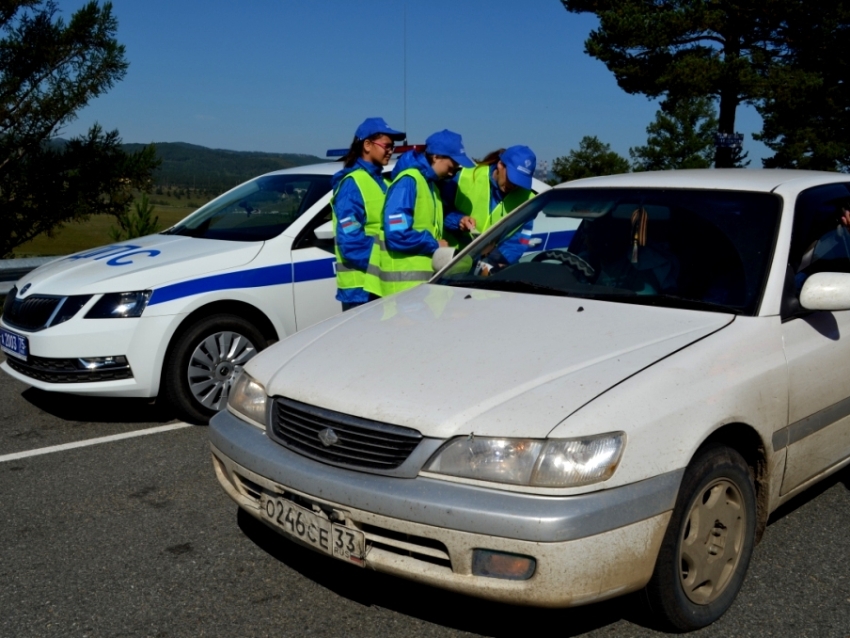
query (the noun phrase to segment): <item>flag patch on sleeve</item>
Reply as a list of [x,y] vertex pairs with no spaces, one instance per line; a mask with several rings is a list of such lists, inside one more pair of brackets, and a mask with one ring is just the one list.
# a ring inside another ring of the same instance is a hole
[[519,239],[519,244],[527,246],[530,244],[532,237],[532,231],[529,229],[523,229],[520,234]]
[[397,214],[389,215],[388,219],[391,231],[401,231],[410,228],[410,223],[406,215],[401,213]]
[[346,234],[350,234],[357,231],[361,228],[361,224],[354,218],[350,216],[340,220],[339,224],[342,230]]

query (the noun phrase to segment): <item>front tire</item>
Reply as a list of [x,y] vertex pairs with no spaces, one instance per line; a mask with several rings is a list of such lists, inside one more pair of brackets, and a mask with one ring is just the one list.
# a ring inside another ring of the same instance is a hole
[[217,314],[199,320],[181,331],[175,338],[164,365],[161,394],[180,418],[192,423],[207,423],[214,414],[225,407],[232,382],[245,363],[268,345],[267,341],[255,326],[241,317],[229,314]]
[[756,516],[756,502],[755,489],[748,465],[737,451],[722,445],[712,444],[704,448],[695,456],[685,473],[674,510],[658,556],[654,573],[646,589],[651,609],[666,624],[679,631],[693,630],[709,625],[718,619],[729,609],[741,588],[754,547]]

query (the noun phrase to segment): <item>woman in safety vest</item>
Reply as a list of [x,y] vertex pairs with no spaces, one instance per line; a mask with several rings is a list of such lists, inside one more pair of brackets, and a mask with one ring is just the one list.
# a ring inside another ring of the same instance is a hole
[[[468,244],[474,236],[483,232],[517,207],[535,196],[531,190],[533,173],[536,167],[536,157],[532,150],[524,145],[494,151],[478,162],[474,168],[464,168],[452,181],[443,183],[441,187],[444,202],[453,202],[454,210],[445,216],[445,224],[451,243],[455,243],[462,247]],[[488,257],[504,265],[515,263],[527,249],[531,231],[530,223],[529,227],[503,240],[496,249],[496,254],[491,253]]]
[[461,136],[448,130],[443,130],[428,137],[424,154],[414,150],[400,157],[393,171],[393,179],[388,191],[383,213],[383,246],[378,260],[374,253],[366,280],[366,290],[380,296],[386,296],[422,284],[433,275],[431,257],[438,247],[448,245],[443,238],[443,211],[441,198],[435,182],[453,177],[460,168],[475,166],[465,153]]
[[344,168],[333,176],[332,182],[333,194],[331,201],[335,239],[337,291],[336,299],[341,302],[344,311],[370,301],[378,296],[364,290],[365,277],[372,252],[380,253],[375,240],[380,235],[382,211],[388,185],[382,174],[383,168],[388,164],[394,149],[394,141],[404,139],[404,133],[391,129],[382,118],[368,118],[358,128],[348,153],[343,158]]

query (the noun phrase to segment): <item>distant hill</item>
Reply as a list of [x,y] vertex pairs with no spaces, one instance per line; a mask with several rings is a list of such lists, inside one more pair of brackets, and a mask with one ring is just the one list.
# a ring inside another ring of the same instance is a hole
[[[328,161],[320,157],[303,154],[296,154],[235,151],[209,148],[197,145],[179,142],[172,143],[155,143],[157,154],[163,161],[154,178],[156,186],[160,189],[180,189],[215,195],[253,177],[270,171]],[[122,148],[128,152],[138,151],[146,145],[142,144],[123,144]]]

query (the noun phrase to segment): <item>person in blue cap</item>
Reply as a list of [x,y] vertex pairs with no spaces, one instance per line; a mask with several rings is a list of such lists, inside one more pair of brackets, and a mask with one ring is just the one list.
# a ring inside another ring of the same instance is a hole
[[379,247],[375,240],[379,237],[381,228],[381,217],[388,184],[382,174],[392,155],[395,141],[404,139],[404,133],[390,128],[382,118],[368,118],[358,127],[348,153],[342,159],[344,168],[332,177],[333,194],[331,200],[335,241],[337,292],[336,299],[342,303],[343,311],[367,302],[377,296],[364,290],[366,273],[372,252],[379,253]]
[[[453,204],[453,210],[445,216],[445,226],[451,243],[462,247],[470,243],[473,237],[483,232],[523,203],[534,197],[535,193],[531,190],[533,174],[536,168],[536,156],[528,146],[512,146],[506,149],[498,149],[479,161],[475,167],[462,169],[452,181],[444,182],[441,186],[444,202]],[[490,257],[503,265],[515,263],[527,249],[531,235],[531,221],[527,227],[505,239]]]
[[441,197],[436,183],[454,176],[460,168],[475,166],[465,153],[461,136],[449,130],[444,130],[428,136],[424,153],[414,150],[404,154],[398,161],[394,169],[383,212],[383,247],[378,258],[370,262],[366,280],[366,290],[376,295],[385,296],[411,288],[427,281],[433,274],[430,258],[438,248],[448,244],[443,238],[443,209]]

